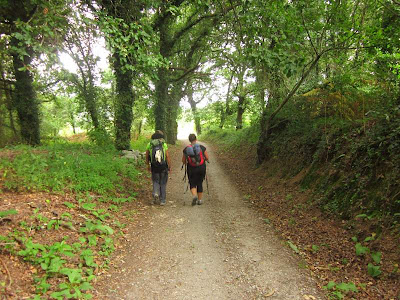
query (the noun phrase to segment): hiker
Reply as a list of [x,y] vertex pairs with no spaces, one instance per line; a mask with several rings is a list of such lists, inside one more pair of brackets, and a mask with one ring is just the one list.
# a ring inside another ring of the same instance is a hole
[[168,179],[168,172],[171,172],[171,165],[169,153],[167,144],[164,139],[164,135],[161,130],[157,130],[151,137],[151,140],[148,144],[146,150],[146,162],[148,171],[152,173],[153,191],[153,204],[158,204],[162,205],[162,206],[166,204],[166,187]]
[[197,138],[195,134],[189,134],[189,140],[191,144],[186,147],[183,151],[182,162],[187,169],[187,174],[189,182],[190,190],[193,198],[192,201],[192,206],[202,204],[203,188],[202,184],[204,179],[206,175],[206,160],[208,163],[209,159],[208,154],[205,147],[197,143]]

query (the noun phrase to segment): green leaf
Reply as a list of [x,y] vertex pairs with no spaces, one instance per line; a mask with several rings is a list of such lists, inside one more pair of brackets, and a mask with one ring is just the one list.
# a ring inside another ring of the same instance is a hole
[[11,210],[4,211],[0,211],[0,218],[6,217],[6,216],[10,215],[14,215],[18,213],[15,209],[11,209]]
[[95,246],[97,245],[97,241],[96,236],[92,235],[91,235],[87,237],[88,239],[89,246]]
[[333,281],[329,281],[327,285],[322,287],[325,289],[326,289],[330,290],[333,289],[336,285],[337,284]]
[[90,285],[90,284],[89,282],[84,282],[80,285],[80,289],[83,291],[90,290],[94,288]]
[[380,276],[382,272],[380,269],[380,266],[376,266],[371,263],[369,263],[367,268],[368,272],[369,275],[375,278],[376,277]]
[[299,254],[300,252],[296,245],[294,245],[291,241],[287,241],[287,242],[290,247],[295,253]]
[[67,297],[67,300],[70,295],[69,291],[68,289],[64,289],[64,290],[57,292],[53,292],[50,296],[55,299],[60,300],[66,299],[64,298]]
[[354,283],[350,282],[348,283],[340,283],[337,285],[336,286],[337,289],[343,291],[347,292],[351,291],[354,292],[358,292],[358,290]]
[[81,274],[82,271],[79,269],[64,268],[60,270],[61,275],[62,274],[67,275],[70,283],[78,283],[80,282],[82,277]]
[[356,218],[368,218],[368,215],[364,214],[360,214],[355,217]]
[[93,230],[97,230],[96,229],[101,231],[105,233],[110,235],[113,234],[113,229],[110,227],[106,225],[95,225],[93,228]]
[[368,242],[374,240],[374,237],[372,236],[368,236],[370,237],[366,237],[364,240],[364,242]]
[[312,245],[312,248],[313,252],[317,252],[319,249],[320,248],[316,245]]
[[[52,226],[57,223],[57,220],[51,220],[47,225],[47,229],[50,230],[51,230]],[[55,230],[57,227],[58,226],[55,226]]]
[[339,299],[344,299],[344,297],[342,293],[338,291],[334,291],[333,293],[332,291],[332,295],[333,295]]
[[82,203],[82,208],[86,209],[87,210],[91,210],[95,209],[96,205],[95,203],[84,203],[83,205]]
[[381,260],[382,254],[381,252],[374,252],[370,254],[372,255],[371,256],[373,260],[376,264],[380,264]]
[[63,204],[69,208],[74,208],[75,206],[75,204],[68,202],[64,202]]
[[356,255],[359,256],[360,256],[364,254],[369,252],[369,248],[367,247],[362,246],[362,244],[361,243],[357,243],[355,246],[356,251]]

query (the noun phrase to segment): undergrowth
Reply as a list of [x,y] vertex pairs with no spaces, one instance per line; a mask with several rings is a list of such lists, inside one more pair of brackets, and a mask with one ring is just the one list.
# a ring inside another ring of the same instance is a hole
[[[303,189],[312,189],[315,193],[315,200],[319,202],[322,208],[345,218],[350,218],[362,213],[379,215],[394,214],[400,211],[400,120],[396,112],[389,118],[368,120],[364,122],[350,121],[332,117],[311,116],[308,112],[299,110],[295,119],[288,119],[284,111],[274,123],[284,124],[271,131],[268,143],[268,159],[262,167],[267,167],[273,161],[278,162],[281,177],[288,178],[295,176],[305,169],[306,173],[300,184]],[[244,145],[256,146],[258,138],[258,124],[239,131],[229,130],[213,129],[202,135],[204,139],[209,140],[229,148],[235,147],[240,149]]]
[[[136,193],[133,189],[133,183],[138,180],[139,170],[136,164],[122,157],[113,147],[88,144],[55,143],[36,148],[21,146],[0,150],[0,167],[1,183],[3,191],[48,192],[57,193],[61,196],[51,196],[43,203],[34,204],[36,208],[30,210],[32,215],[20,215],[18,204],[15,208],[0,212],[0,226],[7,224],[1,220],[7,218],[7,223],[12,225],[12,230],[4,229],[0,235],[0,253],[17,256],[37,270],[34,274],[35,292],[32,299],[91,299],[92,282],[99,270],[107,268],[108,258],[115,249],[116,237],[124,234],[122,230],[126,225],[121,222],[120,212],[127,203],[134,201]],[[64,193],[72,193],[72,197],[62,203],[53,203],[52,197],[62,199]],[[5,284],[0,287],[0,292],[5,294],[9,293]],[[129,183],[129,188],[123,186]],[[54,231],[60,232],[54,235]],[[59,239],[54,241],[55,236]]]
[[141,135],[143,136],[139,136],[136,140],[132,141],[131,142],[131,148],[137,150],[142,151],[140,152],[145,152],[146,150],[147,144],[148,144],[150,140],[148,137]]
[[100,147],[87,144],[54,144],[35,148],[34,149],[28,146],[19,146],[3,150],[4,155],[0,157],[1,175],[3,179],[3,188],[16,191],[56,191],[91,192],[102,193],[115,191],[122,189],[121,182],[121,176],[134,180],[137,175],[137,170],[132,166],[127,167],[128,160],[118,158],[118,152],[111,147]]

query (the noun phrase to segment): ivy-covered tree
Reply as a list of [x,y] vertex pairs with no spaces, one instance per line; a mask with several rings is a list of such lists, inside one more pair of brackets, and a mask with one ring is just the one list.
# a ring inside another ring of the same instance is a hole
[[49,54],[54,53],[55,46],[60,44],[62,36],[67,25],[66,15],[69,11],[68,2],[63,0],[59,0],[50,2],[41,0],[35,1],[30,0],[16,1],[1,1],[0,19],[2,34],[6,35],[5,39],[7,44],[5,49],[7,53],[12,60],[13,66],[13,77],[15,80],[11,93],[13,102],[17,112],[20,126],[21,136],[25,142],[32,145],[36,145],[40,144],[40,129],[39,106],[35,89],[33,85],[35,69],[34,62],[41,54]]
[[[168,120],[176,117],[180,99],[184,96],[183,89],[184,80],[188,78],[188,75],[194,72],[198,66],[195,55],[206,38],[214,28],[216,22],[222,13],[219,6],[214,6],[208,2],[189,3],[185,1],[177,0],[167,3],[162,1],[157,11],[154,24],[154,29],[159,33],[159,50],[162,57],[171,62],[171,66],[158,68],[155,84],[155,128],[167,133],[168,142],[175,143],[176,139],[176,120]],[[172,135],[167,132],[172,131]]]
[[92,5],[93,9],[99,17],[101,30],[105,33],[106,40],[111,53],[111,60],[116,80],[115,126],[115,143],[117,149],[130,149],[131,130],[133,114],[132,110],[136,97],[133,88],[133,81],[139,81],[143,73],[149,74],[149,71],[164,63],[153,51],[156,36],[152,34],[152,29],[150,22],[152,11],[151,3],[148,1],[139,1],[99,0],[95,2],[103,9],[99,10],[96,6]]

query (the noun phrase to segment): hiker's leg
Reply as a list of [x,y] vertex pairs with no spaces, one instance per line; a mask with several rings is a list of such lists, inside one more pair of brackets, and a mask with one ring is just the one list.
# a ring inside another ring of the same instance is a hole
[[193,197],[197,195],[197,187],[194,187],[190,189],[191,193]]
[[160,197],[161,203],[165,203],[166,201],[166,189],[168,178],[168,172],[166,171],[161,173],[160,174]]
[[198,199],[201,203],[201,201],[203,194],[203,181],[205,177],[205,173],[206,169],[204,168],[203,168],[199,170],[199,179],[197,185],[197,189]]
[[153,191],[153,198],[156,195],[160,196],[160,173],[154,172],[152,172]]
[[190,188],[192,195],[192,206],[196,205],[196,204],[198,200],[197,191],[197,187],[193,187],[193,189],[191,186],[191,190]]
[[202,204],[203,190],[202,182],[200,182],[197,187],[197,189],[198,199],[197,204],[200,205]]
[[188,175],[190,190],[192,195],[194,198],[197,194],[196,178],[196,174],[195,170],[190,169],[190,171],[188,173],[189,177]]

